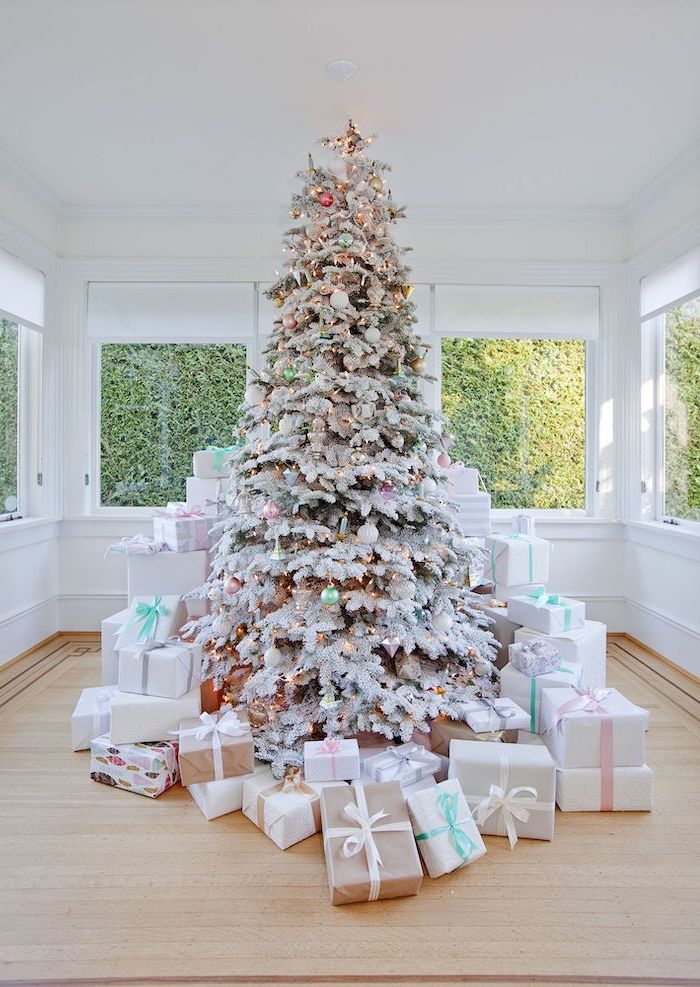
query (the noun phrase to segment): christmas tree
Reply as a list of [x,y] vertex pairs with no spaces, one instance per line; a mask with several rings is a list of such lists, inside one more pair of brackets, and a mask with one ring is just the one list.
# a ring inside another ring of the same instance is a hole
[[301,763],[303,740],[368,731],[405,741],[441,713],[460,720],[464,701],[497,693],[493,638],[480,622],[464,578],[480,552],[460,531],[445,489],[449,436],[441,436],[441,420],[427,408],[419,389],[425,370],[424,350],[416,335],[409,270],[389,230],[404,210],[395,206],[384,176],[389,166],[366,155],[368,144],[351,122],[343,136],[322,140],[332,159],[328,168],[310,164],[300,174],[304,190],[292,198],[291,218],[299,222],[283,237],[289,267],[268,293],[279,310],[263,370],[248,386],[241,428],[242,446],[235,455],[228,499],[236,508],[223,523],[210,579],[200,592],[209,598],[211,612],[193,625],[197,640],[205,644],[206,674],[220,681],[228,678],[231,698],[248,706],[258,754],[279,776],[288,765]]

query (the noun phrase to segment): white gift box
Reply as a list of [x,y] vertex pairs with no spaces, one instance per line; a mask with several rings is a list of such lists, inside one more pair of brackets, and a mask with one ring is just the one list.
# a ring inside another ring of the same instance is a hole
[[586,620],[583,627],[563,634],[545,635],[529,627],[524,627],[515,632],[515,641],[525,641],[535,637],[544,637],[559,651],[566,662],[575,662],[582,665],[581,685],[585,687],[603,688],[606,683],[606,645],[607,633],[605,624],[595,621]]
[[420,854],[431,878],[437,878],[473,862],[486,853],[486,848],[457,779],[452,778],[428,789],[411,793],[407,798],[407,807]]
[[358,742],[354,739],[349,739],[330,737],[320,741],[308,741],[304,743],[304,775],[306,781],[316,782],[358,779],[360,775],[360,759]]
[[518,514],[511,517],[511,529],[514,534],[519,534],[531,536],[535,536],[535,519],[532,515]]
[[480,477],[478,469],[466,467],[462,462],[454,462],[445,471],[447,475],[447,492],[450,497],[470,495],[477,495],[479,492],[479,481]]
[[242,809],[243,786],[244,781],[256,774],[269,771],[268,766],[260,762],[256,762],[254,774],[225,778],[219,781],[196,783],[188,786],[188,790],[193,799],[205,817],[209,821],[232,812],[238,811]]
[[493,535],[486,539],[486,549],[487,553],[486,572],[493,583],[507,587],[517,585],[546,583],[549,577],[549,565],[550,545],[548,541],[538,537],[514,533]]
[[548,594],[540,587],[532,593],[511,597],[508,602],[509,613],[512,619],[523,625],[548,635],[567,632],[584,626],[585,616],[585,603],[555,594]]
[[119,630],[128,620],[131,614],[131,609],[127,608],[101,621],[101,665],[102,671],[101,680],[103,685],[117,685],[119,672],[119,654],[117,644]]
[[169,551],[181,553],[209,549],[211,542],[209,534],[212,521],[199,507],[176,503],[169,503],[166,509],[157,513],[153,518],[154,538],[164,544]]
[[517,670],[509,662],[500,672],[500,690],[501,698],[509,698],[529,714],[530,721],[530,730],[534,733],[541,733],[541,695],[544,688],[574,687],[579,685],[582,671],[581,666],[575,663],[563,662],[560,669],[530,677]]
[[489,493],[484,492],[462,496],[458,500],[459,511],[458,522],[463,535],[475,537],[487,537],[491,531],[490,511],[491,507],[491,498]]
[[149,639],[164,641],[170,637],[176,636],[182,626],[187,620],[187,611],[179,595],[138,595],[133,598],[128,617],[118,632],[117,647],[119,651],[133,644],[137,644]]
[[482,604],[482,611],[494,622],[488,624],[488,629],[493,635],[498,643],[498,654],[496,662],[497,667],[501,667],[508,661],[508,648],[514,641],[514,636],[520,625],[510,618],[507,607],[494,607],[489,602]]
[[282,851],[321,830],[320,793],[324,787],[348,786],[344,781],[316,783],[303,782],[299,773],[278,783],[269,770],[245,778],[243,785],[242,812],[279,847]]
[[113,744],[122,744],[168,740],[172,740],[179,729],[180,720],[199,716],[201,709],[201,694],[199,684],[191,691],[176,699],[149,696],[118,691],[112,700],[110,738]]
[[[417,792],[435,788],[438,783],[435,776],[429,775],[409,785],[402,786],[402,791],[406,800],[413,794]],[[372,783],[372,779],[367,776],[361,776],[360,783]],[[447,761],[449,766],[449,759],[444,759]]]
[[226,511],[226,494],[228,483],[227,478],[209,478],[187,477],[186,482],[186,503],[199,505],[204,514],[216,520],[220,518]]
[[430,774],[434,774],[441,768],[441,762],[437,755],[417,743],[407,743],[402,745],[387,747],[384,751],[366,759],[363,763],[362,770],[375,782],[398,781],[402,786],[411,784]]
[[640,766],[645,763],[645,711],[636,706],[615,689],[575,690],[572,696],[571,690],[545,687],[541,695],[540,731],[559,768],[578,768]]
[[200,645],[183,642],[163,642],[150,640],[139,644],[132,644],[119,650],[119,689],[123,692],[177,699],[201,684],[202,649]]
[[73,712],[71,719],[72,749],[76,751],[90,748],[91,740],[109,731],[110,721],[111,702],[118,689],[115,685],[110,685],[83,689]]
[[530,725],[530,714],[517,705],[513,700],[507,697],[500,697],[492,701],[488,701],[477,699],[470,703],[462,703],[462,711],[468,725],[476,733],[496,732],[502,730],[513,730],[528,729]]
[[213,447],[209,449],[193,452],[193,472],[195,477],[199,479],[218,478],[227,477],[231,474],[232,456],[236,451],[236,447]]
[[[537,584],[532,584],[527,583],[523,584],[517,584],[509,587],[499,584],[494,584],[493,599],[509,604],[509,602],[513,597],[525,595],[534,592],[539,588]],[[510,613],[510,619],[514,619]]]
[[[158,594],[176,595],[180,596],[205,583],[209,572],[209,553],[204,550],[186,553],[165,551],[150,555],[139,555],[127,556],[127,580],[129,604],[135,597],[150,596]],[[190,616],[199,616],[206,612],[206,601],[188,601],[186,610]]]
[[554,832],[555,802],[555,765],[546,746],[490,743],[475,741],[452,740],[450,751],[450,778],[458,779],[479,830],[482,834],[508,836],[512,849],[519,837],[546,840],[552,840]]
[[653,807],[653,772],[646,764],[638,766],[613,767],[607,782],[600,768],[557,769],[556,792],[556,801],[561,811],[651,811]]

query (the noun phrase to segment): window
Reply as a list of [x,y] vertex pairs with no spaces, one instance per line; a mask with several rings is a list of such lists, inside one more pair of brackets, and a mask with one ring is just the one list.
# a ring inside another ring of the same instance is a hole
[[240,414],[246,375],[246,348],[243,344],[130,343],[102,343],[100,347],[100,503],[108,507],[136,507],[163,504],[170,500],[184,500],[185,478],[192,473],[192,453],[211,444],[225,446],[232,444]]
[[18,325],[2,317],[0,321],[0,517],[10,517],[18,511],[19,504],[18,445],[19,413],[19,343],[20,337]]
[[510,509],[585,509],[586,465],[586,344],[583,339],[447,338],[442,339],[442,412],[449,420],[456,439],[451,456],[479,469],[492,498],[492,507]]

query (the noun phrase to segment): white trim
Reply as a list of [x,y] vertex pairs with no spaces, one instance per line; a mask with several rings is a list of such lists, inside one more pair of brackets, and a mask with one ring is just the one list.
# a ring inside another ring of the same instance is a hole
[[627,201],[623,209],[625,220],[629,223],[644,208],[656,200],[693,168],[700,164],[700,137],[689,145],[674,159],[670,162]]
[[656,521],[649,522],[643,521],[627,521],[625,524],[626,540],[638,544],[679,557],[685,558],[700,563],[700,532],[680,526],[671,525]]
[[57,517],[29,517],[0,523],[0,554],[57,537],[59,520]]
[[53,595],[43,600],[34,602],[24,607],[3,615],[0,619],[0,666],[12,660],[18,655],[34,647],[41,641],[55,634],[60,629],[58,596]]
[[63,207],[60,198],[42,182],[25,166],[17,161],[6,149],[1,149],[0,154],[0,173],[7,177],[41,205],[50,215],[55,220],[60,219]]

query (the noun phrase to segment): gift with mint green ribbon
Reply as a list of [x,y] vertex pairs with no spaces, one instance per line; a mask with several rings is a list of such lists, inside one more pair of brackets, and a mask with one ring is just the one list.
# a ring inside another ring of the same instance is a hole
[[534,592],[524,595],[534,601],[534,605],[539,608],[544,607],[559,607],[563,608],[563,620],[562,631],[566,632],[571,629],[572,613],[572,608],[566,603],[562,602],[562,597],[558,594],[548,594],[543,586],[538,586]]
[[519,533],[515,533],[501,536],[496,536],[491,539],[491,579],[494,584],[502,581],[497,579],[496,569],[497,557],[502,553],[497,553],[496,549],[499,544],[505,542],[504,552],[508,550],[508,542],[523,542],[527,544],[528,548],[528,567],[529,573],[526,582],[530,584],[533,582],[533,545],[530,537]]
[[466,818],[459,819],[459,796],[457,792],[441,792],[437,800],[440,811],[446,820],[445,824],[416,835],[416,841],[426,841],[446,833],[450,843],[463,862],[467,862],[472,854],[478,849],[477,845],[468,835],[463,827],[467,823],[471,821],[470,813]]
[[530,733],[537,734],[537,700],[538,696],[537,689],[537,679],[542,676],[555,674],[560,672],[572,677],[572,685],[577,686],[579,685],[577,670],[565,667],[563,659],[558,668],[554,670],[545,671],[532,676],[530,679]]
[[118,629],[118,635],[122,634],[133,627],[140,625],[137,639],[142,640],[155,637],[159,618],[168,614],[168,610],[163,603],[161,596],[154,596],[152,602],[137,601],[133,608],[133,613],[129,620]]
[[212,466],[215,472],[220,473],[223,469],[226,457],[236,452],[238,447],[235,445],[227,447],[221,447],[213,445],[208,445],[205,451],[213,453],[212,462]]

